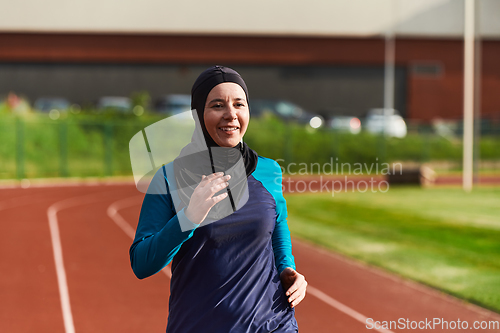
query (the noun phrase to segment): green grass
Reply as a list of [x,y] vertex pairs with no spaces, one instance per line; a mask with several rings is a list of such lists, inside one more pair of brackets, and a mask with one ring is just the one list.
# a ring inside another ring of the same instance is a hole
[[329,194],[287,195],[291,234],[322,246],[421,282],[500,313],[500,188],[479,188],[468,194],[458,189],[391,188],[387,193],[337,193],[334,198]]
[[26,117],[17,119],[12,116],[0,116],[0,125],[0,179],[16,178],[18,162],[22,161],[22,170],[25,178],[39,178],[65,176],[90,177],[110,175],[132,175],[128,145],[132,136],[150,123],[157,121],[158,117],[147,117],[140,119],[111,119],[88,115],[70,115],[64,120],[51,120],[46,114],[31,114]]
[[[0,109],[0,180],[19,177],[35,178],[56,177],[60,176],[83,177],[118,175],[132,175],[128,144],[132,137],[143,128],[161,119],[162,115],[148,114],[141,116],[118,114],[69,113],[56,120],[51,120],[47,114],[29,114],[20,118],[10,114],[2,114]],[[314,130],[304,125],[294,124],[287,124],[275,118],[260,119],[256,118],[251,120],[248,130],[245,135],[245,141],[262,156],[280,160],[280,164],[290,172],[299,172],[302,164],[310,165],[314,163],[323,164],[333,162],[341,164],[367,163],[367,165],[403,161],[414,162],[445,161],[461,166],[462,146],[460,140],[450,140],[436,135],[411,133],[404,139],[382,137],[363,132],[358,135],[339,133],[323,129]],[[480,144],[481,160],[491,163],[491,172],[499,170],[493,162],[500,160],[500,137],[496,136],[482,137]]]

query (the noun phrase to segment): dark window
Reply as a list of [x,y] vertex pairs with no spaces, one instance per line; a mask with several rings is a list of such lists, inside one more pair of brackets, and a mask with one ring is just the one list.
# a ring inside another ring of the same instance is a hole
[[441,63],[433,62],[416,62],[418,63],[413,63],[411,67],[413,76],[424,77],[434,78],[438,78],[442,76],[444,70],[442,65]]

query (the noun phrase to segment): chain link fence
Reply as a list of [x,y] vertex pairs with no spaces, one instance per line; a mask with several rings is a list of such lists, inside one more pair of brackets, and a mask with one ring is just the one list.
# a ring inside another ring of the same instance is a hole
[[[12,179],[62,177],[91,177],[124,176],[132,175],[128,145],[133,135],[162,118],[157,116],[137,117],[118,119],[111,117],[69,117],[65,119],[52,120],[47,115],[32,115],[23,117],[8,115],[0,116],[0,138],[3,142],[0,146],[0,179]],[[281,122],[277,119],[252,119],[244,140],[261,155],[280,160],[282,164],[292,164],[299,170],[301,163],[328,163],[332,161],[339,163],[383,163],[398,162],[427,163],[439,169],[460,171],[462,155],[461,126],[459,121],[433,125],[414,123],[408,123],[408,135],[404,138],[393,138],[362,132],[356,135],[322,128],[315,130],[302,125]],[[493,122],[482,122],[480,139],[476,145],[479,169],[485,172],[500,172],[500,124]]]

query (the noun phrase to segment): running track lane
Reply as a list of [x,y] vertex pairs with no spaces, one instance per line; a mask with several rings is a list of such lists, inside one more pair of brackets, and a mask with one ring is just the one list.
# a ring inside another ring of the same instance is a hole
[[[67,276],[69,293],[76,332],[161,332],[165,330],[165,324],[168,311],[168,284],[160,274],[142,281],[135,277],[130,267],[128,252],[131,242],[129,236],[120,230],[107,215],[107,210],[112,203],[125,197],[139,194],[133,187],[121,187],[110,193],[108,187],[106,192],[100,193],[95,203],[78,205],[79,198],[72,199],[71,206],[58,212],[58,220]],[[136,221],[138,214],[133,217]]]
[[[53,255],[46,245],[50,238],[46,212],[54,203],[74,198],[74,206],[70,205],[59,211],[57,215],[71,307],[76,332],[164,332],[168,294],[168,280],[164,274],[158,274],[142,281],[136,279],[130,269],[127,250],[130,245],[130,235],[115,223],[117,219],[130,224],[130,230],[135,229],[141,198],[132,186],[103,186],[91,188],[79,187],[52,189],[37,189],[0,191],[0,217],[3,223],[7,222],[10,228],[6,236],[13,236],[19,252],[3,251],[2,265],[8,261],[6,268],[31,267],[42,261],[46,266],[46,283],[37,283],[39,279],[27,274],[17,274],[3,293],[12,304],[7,305],[2,301],[2,319],[0,323],[0,332],[64,332],[63,321]],[[499,316],[475,307],[465,306],[458,301],[425,288],[353,262],[338,256],[323,252],[302,243],[294,242],[294,253],[299,269],[310,281],[309,295],[297,309],[297,317],[302,332],[370,332],[361,321],[366,317],[372,317],[378,320],[394,320],[401,317],[417,320],[436,317],[466,320],[498,320]],[[37,261],[25,262],[27,257],[23,253],[31,248],[31,252],[39,254]],[[16,195],[30,199],[31,204],[22,205],[23,199],[15,200]],[[34,237],[24,237],[25,228],[33,231]],[[26,319],[27,315],[41,320],[42,325],[38,322]],[[24,216],[23,223],[8,223]],[[44,304],[36,307],[25,305]],[[5,275],[1,281],[4,286]],[[45,243],[45,248],[39,245]]]
[[[61,194],[61,189],[42,189],[38,188],[28,190],[18,189],[0,190],[0,219],[2,234],[0,245],[1,258],[0,263],[0,283],[1,287],[0,318],[0,332],[60,332],[64,331],[50,235],[46,215],[47,207],[55,201],[60,200]],[[79,189],[69,188],[64,191],[65,196],[77,195]]]
[[[293,247],[299,271],[305,275],[309,282],[308,296],[297,309],[297,317],[301,332],[371,332],[375,331],[389,333],[391,330],[369,330],[365,327],[367,318],[373,318],[380,321],[406,318],[416,321],[435,318],[442,318],[449,321],[467,320],[471,323],[477,320],[500,320],[500,316],[472,305],[466,305],[461,301],[410,281],[406,281],[377,269],[369,267],[338,255],[321,250],[302,242],[294,241]],[[117,203],[128,210],[113,210],[122,223],[136,215],[140,204],[134,209],[133,203],[134,197]],[[137,222],[133,222],[134,229]]]

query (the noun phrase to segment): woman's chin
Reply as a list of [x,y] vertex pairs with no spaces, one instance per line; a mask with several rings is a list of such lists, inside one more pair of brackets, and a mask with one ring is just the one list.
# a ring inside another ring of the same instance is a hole
[[216,141],[217,144],[222,147],[235,147],[240,141],[240,140],[236,138],[226,139],[222,139],[218,138],[220,139]]

